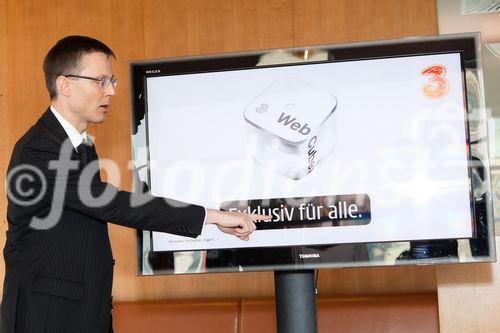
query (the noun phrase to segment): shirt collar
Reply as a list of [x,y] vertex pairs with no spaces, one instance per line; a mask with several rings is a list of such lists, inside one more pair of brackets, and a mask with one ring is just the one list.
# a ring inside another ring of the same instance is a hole
[[73,146],[76,148],[83,142],[87,142],[88,141],[86,129],[83,133],[78,132],[78,130],[74,127],[56,110],[54,106],[50,105],[50,109],[56,118],[60,123],[68,136]]

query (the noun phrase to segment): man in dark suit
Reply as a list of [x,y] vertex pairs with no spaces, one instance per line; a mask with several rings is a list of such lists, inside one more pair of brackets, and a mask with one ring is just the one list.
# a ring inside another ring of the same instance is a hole
[[0,321],[0,333],[23,332],[112,332],[111,315],[111,298],[113,262],[107,227],[107,221],[134,228],[165,232],[192,237],[200,234],[204,223],[214,223],[223,231],[245,240],[255,228],[254,220],[269,218],[265,216],[227,213],[168,199],[121,191],[100,179],[96,151],[86,134],[87,124],[103,122],[109,109],[111,97],[115,95],[116,80],[113,75],[110,58],[115,56],[106,45],[94,39],[81,36],[70,36],[59,41],[48,53],[44,62],[45,81],[51,98],[51,106],[15,145],[7,174],[8,209],[7,216],[9,226],[4,252],[6,271]]

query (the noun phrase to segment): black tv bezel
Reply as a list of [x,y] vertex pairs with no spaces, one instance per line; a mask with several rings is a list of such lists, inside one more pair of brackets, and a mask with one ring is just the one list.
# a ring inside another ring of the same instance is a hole
[[[438,264],[462,262],[490,262],[495,260],[492,199],[489,183],[489,164],[487,138],[469,141],[469,129],[467,132],[469,155],[469,178],[471,182],[471,201],[475,234],[468,244],[473,248],[473,257],[462,261],[454,251],[458,244],[459,239],[448,239],[424,241],[410,241],[410,252],[415,245],[415,252],[392,263],[380,261],[370,261],[367,250],[365,256],[363,247],[376,246],[382,247],[401,242],[385,242],[341,244],[314,246],[296,246],[207,250],[197,251],[205,255],[206,267],[201,271],[205,273],[216,272],[309,269],[316,268],[387,266],[414,264]],[[465,81],[465,70],[475,72],[481,82],[481,46],[479,34],[469,33],[443,36],[416,37],[393,40],[302,47],[280,50],[288,52],[303,52],[307,50],[319,50],[328,52],[328,62],[335,62],[445,53],[461,53],[463,76]],[[147,118],[146,95],[146,80],[151,77],[250,69],[254,69],[261,56],[277,50],[261,50],[249,52],[232,53],[164,59],[135,61],[130,63],[130,76],[132,135],[135,135],[137,125],[143,117]],[[137,231],[137,269],[139,275],[162,274],[176,274],[173,257],[174,253],[183,251],[153,252],[151,243],[145,242],[144,231]],[[476,198],[472,173],[474,171],[483,175],[487,188],[483,195]],[[473,159],[472,152],[474,146],[482,152],[481,158]],[[484,104],[477,106],[476,112],[485,113]],[[297,63],[271,65],[270,67],[298,65]],[[329,254],[318,256],[306,256],[317,252]],[[480,126],[487,126],[483,118]],[[148,165],[147,184],[150,178]],[[145,271],[145,261],[150,270]],[[355,252],[363,252],[358,258]],[[468,118],[473,114],[468,111]]]

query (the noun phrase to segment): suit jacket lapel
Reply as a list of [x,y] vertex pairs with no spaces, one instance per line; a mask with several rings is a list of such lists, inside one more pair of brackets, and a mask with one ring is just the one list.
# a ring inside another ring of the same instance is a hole
[[61,142],[61,144],[65,142],[65,140],[69,140],[69,138],[64,129],[52,112],[49,107],[41,117],[38,122],[43,126]]
[[[71,144],[68,136],[66,132],[49,107],[38,121],[41,125],[47,129],[49,133],[56,137],[58,141],[62,144],[66,143]],[[92,141],[88,137],[90,146],[88,149],[89,154],[87,163],[97,159],[97,155]],[[72,158],[79,160],[79,157],[75,149],[73,149]]]

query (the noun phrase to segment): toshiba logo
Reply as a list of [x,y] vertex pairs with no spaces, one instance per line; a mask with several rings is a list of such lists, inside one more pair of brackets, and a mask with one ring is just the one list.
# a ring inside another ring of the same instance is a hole
[[315,253],[311,254],[299,254],[299,258],[304,259],[316,258],[320,258],[320,255],[318,253]]

